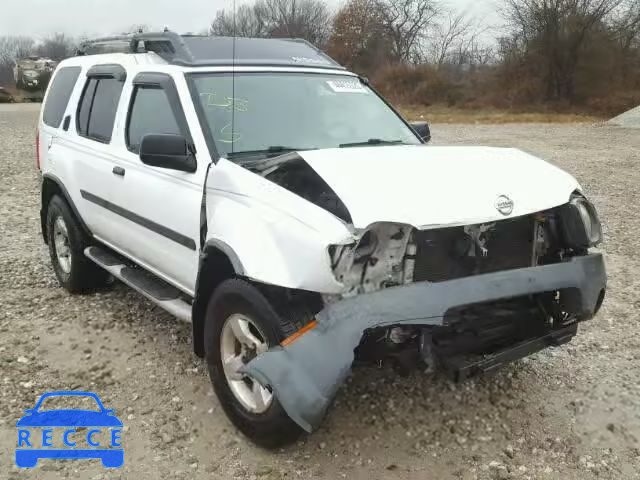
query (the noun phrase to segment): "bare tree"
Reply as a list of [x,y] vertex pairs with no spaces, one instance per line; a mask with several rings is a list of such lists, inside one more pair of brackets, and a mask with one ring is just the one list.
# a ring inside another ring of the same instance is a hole
[[56,33],[43,40],[36,48],[36,53],[40,56],[50,58],[57,61],[67,58],[73,54],[75,44],[74,40],[63,33]]
[[329,37],[332,16],[325,3],[319,0],[258,0],[252,5],[242,5],[235,10],[219,10],[209,30],[212,35],[267,37],[295,37],[302,38],[318,46],[323,46]]
[[328,53],[339,62],[361,73],[371,73],[392,56],[392,43],[383,22],[382,4],[377,0],[350,0],[339,10],[334,18],[332,33],[327,46]]
[[235,10],[235,16],[233,10],[219,10],[209,29],[210,35],[225,36],[258,37],[264,37],[268,36],[268,31],[263,11],[260,7],[246,5],[242,5]]
[[615,35],[623,51],[626,52],[633,48],[640,47],[640,0],[626,0],[615,13],[612,23],[612,28],[614,29]]
[[33,39],[25,36],[2,36],[0,39],[0,85],[14,84],[14,76],[13,69],[16,59],[22,58],[27,56],[33,54],[35,43]]
[[486,29],[479,29],[466,36],[459,44],[454,61],[460,64],[466,64],[474,66],[491,64],[497,62],[497,53],[494,45],[480,39]]
[[380,0],[382,7],[384,25],[393,43],[393,53],[396,60],[403,62],[409,62],[417,56],[418,46],[427,33],[427,29],[435,20],[439,12],[438,4],[433,0]]
[[32,38],[24,36],[5,36],[0,38],[0,64],[13,64],[17,58],[25,57],[32,54],[34,50],[35,43]]
[[511,27],[513,36],[524,45],[525,53],[532,61],[539,62],[544,71],[546,95],[549,100],[562,98],[571,100],[575,98],[576,71],[583,48],[591,33],[621,4],[623,0],[505,0],[505,17]]
[[[471,20],[463,13],[456,13],[452,11],[448,11],[442,21],[434,23],[428,34],[427,49],[427,60],[435,65],[440,66],[448,61],[454,63],[461,63],[460,59],[467,43],[468,38],[473,32],[474,26]],[[457,58],[455,62],[452,58],[455,55]]]

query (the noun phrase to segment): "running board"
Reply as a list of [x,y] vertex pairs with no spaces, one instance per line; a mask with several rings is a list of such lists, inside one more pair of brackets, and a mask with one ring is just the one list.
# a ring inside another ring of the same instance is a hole
[[192,306],[182,298],[183,294],[176,288],[141,267],[131,265],[122,257],[99,247],[93,246],[85,249],[85,256],[104,269],[113,276],[141,294],[158,306],[179,319],[190,323],[192,319]]

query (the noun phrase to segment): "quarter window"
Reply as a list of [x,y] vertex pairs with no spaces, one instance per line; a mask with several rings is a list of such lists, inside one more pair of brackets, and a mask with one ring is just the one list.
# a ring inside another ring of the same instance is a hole
[[182,134],[180,127],[165,91],[161,87],[149,86],[137,86],[134,92],[132,104],[129,116],[127,132],[127,146],[132,152],[139,153],[140,145],[144,136],[148,134],[172,134],[177,135]]
[[109,143],[111,139],[117,110],[123,86],[123,82],[117,79],[109,77],[90,77],[86,85],[81,99],[77,117],[77,129],[79,134],[88,138],[105,143]]
[[43,122],[50,127],[58,128],[63,118],[68,103],[81,71],[81,67],[66,67],[60,69],[55,76],[49,90],[43,113]]

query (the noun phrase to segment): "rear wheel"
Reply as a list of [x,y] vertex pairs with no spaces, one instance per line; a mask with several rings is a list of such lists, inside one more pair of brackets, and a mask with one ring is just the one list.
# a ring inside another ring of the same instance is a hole
[[275,448],[291,443],[297,439],[302,432],[299,426],[289,418],[271,389],[239,371],[242,366],[248,363],[259,354],[276,345],[296,330],[295,326],[278,315],[264,295],[254,286],[244,280],[232,279],[224,282],[216,289],[208,305],[204,331],[205,351],[210,377],[215,391],[225,412],[237,428],[258,445],[268,448]]
[[91,244],[66,202],[60,196],[54,195],[48,204],[46,225],[49,250],[53,269],[60,284],[71,293],[82,293],[92,291],[108,283],[109,274],[89,260],[84,254],[84,249]]

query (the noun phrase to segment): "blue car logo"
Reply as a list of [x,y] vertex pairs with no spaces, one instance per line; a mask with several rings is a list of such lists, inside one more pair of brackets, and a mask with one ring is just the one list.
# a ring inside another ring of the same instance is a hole
[[[17,422],[18,432],[18,447],[15,453],[16,466],[23,468],[34,468],[40,458],[57,459],[101,459],[103,466],[109,468],[117,468],[123,465],[124,455],[121,443],[121,428],[123,424],[114,414],[114,410],[106,409],[95,393],[73,391],[48,392],[41,396],[34,408],[25,410],[26,415]],[[74,409],[39,410],[44,400],[50,397],[61,397],[64,396],[93,398],[101,411]],[[53,430],[56,426],[66,428],[59,438],[54,439]],[[62,440],[62,446],[67,448],[57,448],[53,441]],[[77,428],[90,428],[85,434],[77,431]],[[34,429],[42,427],[41,436]],[[107,441],[103,439],[105,432],[109,434]],[[87,448],[82,448],[86,442]]]

